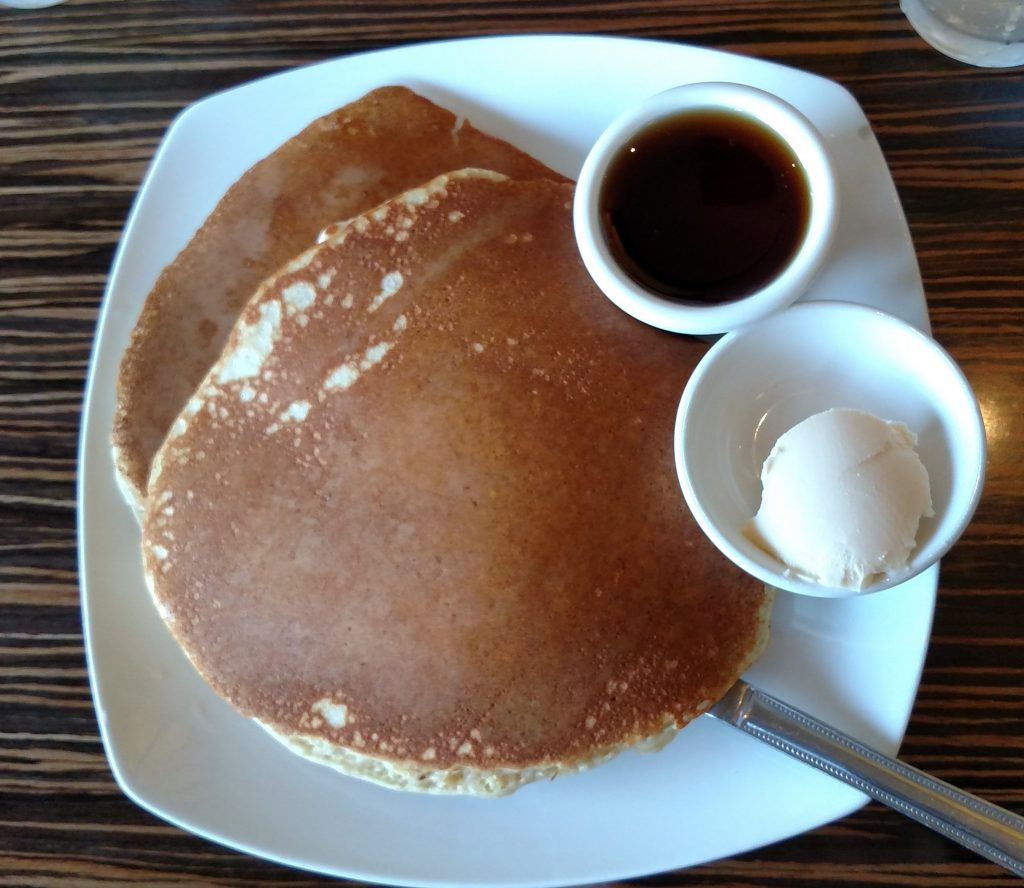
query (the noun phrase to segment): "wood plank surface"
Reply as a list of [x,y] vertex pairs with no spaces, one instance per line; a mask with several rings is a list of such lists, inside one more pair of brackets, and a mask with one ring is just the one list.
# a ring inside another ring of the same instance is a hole
[[[356,52],[436,38],[511,33],[572,32],[657,37],[783,62],[838,80],[857,97],[877,133],[897,186],[918,253],[935,335],[960,363],[980,398],[989,438],[988,478],[976,519],[943,565],[933,634],[919,695],[901,754],[910,763],[1024,814],[1024,71],[975,69],[947,59],[919,40],[893,0],[741,0],[729,3],[686,0],[496,0],[492,2],[293,0],[70,0],[49,10],[0,10],[0,885],[315,885],[332,881],[227,850],[163,823],[129,801],[114,784],[99,740],[84,660],[76,565],[76,454],[83,386],[105,279],[131,202],[164,131],[177,111],[207,94],[271,72]],[[836,823],[737,858],[622,883],[640,886],[993,886],[1013,883],[1012,875],[877,804]]]

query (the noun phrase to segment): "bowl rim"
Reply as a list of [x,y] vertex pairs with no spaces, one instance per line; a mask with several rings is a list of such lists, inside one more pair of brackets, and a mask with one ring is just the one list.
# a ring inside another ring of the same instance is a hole
[[[937,563],[958,540],[972,519],[980,501],[986,473],[987,443],[983,414],[967,377],[949,352],[930,335],[897,316],[867,305],[839,300],[815,300],[797,304],[766,319],[765,323],[784,324],[797,317],[825,313],[842,317],[859,315],[876,324],[883,324],[913,340],[947,368],[958,384],[950,397],[960,400],[959,412],[968,419],[958,440],[966,445],[958,449],[972,459],[968,462],[956,461],[962,470],[947,506],[958,505],[958,515],[948,511],[940,520],[941,532],[912,553],[906,570],[891,575],[859,589],[829,587],[787,572],[782,564],[766,553],[761,561],[748,556],[713,519],[705,507],[697,478],[700,474],[690,462],[684,440],[688,420],[706,382],[726,356],[760,334],[761,326],[756,324],[725,335],[715,342],[700,360],[687,381],[680,399],[673,431],[673,448],[676,473],[687,507],[704,533],[721,552],[743,570],[773,587],[813,597],[842,598],[871,594],[900,585]],[[767,566],[774,561],[778,569]]]
[[[791,304],[807,290],[824,262],[833,241],[839,209],[838,178],[823,135],[799,109],[777,95],[751,85],[724,81],[698,81],[673,87],[653,95],[624,111],[602,132],[589,151],[578,176],[573,203],[573,222],[577,245],[585,266],[605,296],[621,309],[647,324],[673,332],[705,335],[729,332]],[[617,262],[608,245],[601,218],[600,197],[604,176],[621,147],[634,135],[660,119],[705,109],[718,109],[748,117],[767,127],[789,146],[803,166],[810,197],[807,227],[798,250],[782,271],[759,290],[734,300],[715,304],[690,303],[668,298],[634,280]]]

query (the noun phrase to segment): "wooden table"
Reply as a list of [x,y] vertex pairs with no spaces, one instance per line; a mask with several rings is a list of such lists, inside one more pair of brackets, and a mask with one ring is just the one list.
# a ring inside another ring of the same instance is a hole
[[[903,19],[896,0],[704,0],[575,0],[491,3],[178,0],[73,0],[41,12],[0,9],[0,707],[0,883],[318,884],[329,881],[231,852],[164,824],[131,803],[114,784],[99,740],[85,668],[76,571],[75,488],[80,406],[94,326],[114,248],[136,189],[173,114],[199,97],[264,74],[362,50],[443,37],[520,32],[588,32],[665,38],[786,63],[836,79],[853,92],[876,130],[908,217],[918,254],[936,337],[966,370],[983,407],[990,447],[987,484],[974,522],[943,564],[934,630],[921,688],[901,754],[908,762],[1021,813],[1024,807],[1024,71],[987,71],[955,63],[926,46]],[[633,882],[650,886],[876,884],[974,886],[1008,884],[1013,876],[877,804],[837,823],[741,857]]]

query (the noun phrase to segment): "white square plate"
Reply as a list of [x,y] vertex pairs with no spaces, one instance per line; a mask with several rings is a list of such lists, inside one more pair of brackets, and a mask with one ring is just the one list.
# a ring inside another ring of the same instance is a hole
[[[216,842],[309,870],[378,882],[414,885],[562,885],[624,878],[733,855],[810,829],[855,810],[865,797],[714,720],[700,718],[657,755],[629,753],[586,774],[528,786],[509,798],[488,800],[403,794],[354,780],[296,757],[214,695],[190,667],[153,608],[142,578],[138,527],[116,488],[109,443],[117,365],[143,301],[161,268],[175,256],[237,176],[312,120],[382,84],[405,84],[573,177],[597,134],[626,106],[658,90],[693,80],[735,80],[769,89],[799,107],[824,133],[839,172],[841,213],[838,235],[826,269],[806,298],[844,299],[877,305],[927,330],[927,312],[909,232],[883,157],[861,109],[845,89],[822,78],[757,60],[674,44],[610,38],[553,35],[479,39],[412,46],[350,57],[273,76],[201,101],[180,115],[168,132],[143,183],[119,248],[102,310],[86,396],[80,459],[79,526],[83,617],[91,679],[103,740],[116,779],[130,797],[159,816]],[[748,676],[752,682],[888,753],[898,750],[919,682],[935,601],[937,569],[909,583],[868,598],[835,601],[780,595],[769,650]]]

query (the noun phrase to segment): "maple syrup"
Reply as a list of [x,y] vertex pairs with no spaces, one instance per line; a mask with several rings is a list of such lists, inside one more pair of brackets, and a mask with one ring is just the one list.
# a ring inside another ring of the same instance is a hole
[[684,112],[658,121],[639,131],[614,157],[602,182],[600,196],[601,216],[609,246],[624,270],[643,286],[663,296],[689,302],[711,304],[735,300],[760,289],[778,275],[795,255],[806,233],[810,211],[810,193],[804,170],[790,147],[778,135],[758,121],[738,113],[712,109]]

